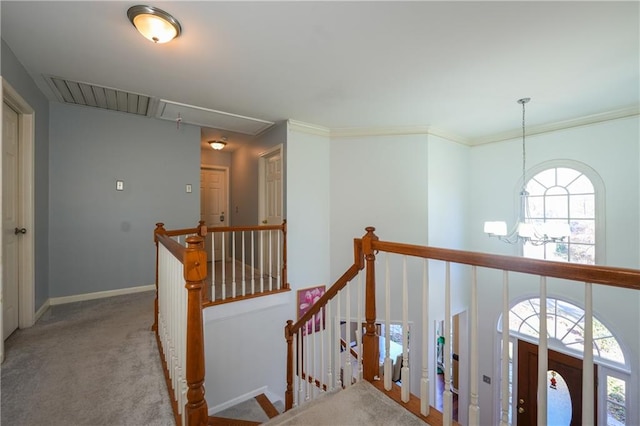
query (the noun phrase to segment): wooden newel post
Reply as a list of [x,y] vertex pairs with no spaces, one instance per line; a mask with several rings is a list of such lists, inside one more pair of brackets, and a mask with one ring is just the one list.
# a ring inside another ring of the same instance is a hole
[[204,220],[200,220],[197,227],[198,231],[198,235],[202,237],[206,237],[208,231]]
[[294,353],[293,342],[293,335],[291,331],[291,328],[293,324],[293,320],[288,320],[284,330],[285,334],[285,338],[287,343],[287,361],[286,382],[287,380],[285,395],[285,412],[293,407],[293,357]]
[[370,243],[379,239],[374,233],[375,227],[366,227],[367,234],[362,239],[363,252],[365,259],[366,274],[365,289],[365,334],[363,337],[363,378],[368,381],[372,382],[375,377],[379,376],[379,337],[377,333],[375,322],[376,318],[375,281],[375,254]]
[[191,236],[186,239],[187,246],[183,258],[185,286],[187,293],[187,321],[186,352],[187,362],[186,377],[188,389],[187,394],[187,401],[185,408],[187,426],[202,425],[208,425],[208,410],[206,401],[204,397],[205,393],[204,385],[205,373],[204,340],[202,306],[202,290],[207,273],[207,260],[203,245],[203,238],[199,236]]
[[158,327],[158,315],[159,311],[158,300],[158,261],[159,251],[157,235],[167,233],[164,227],[164,223],[156,223],[156,228],[154,231],[154,243],[156,246],[156,251],[155,274],[155,288],[154,311],[154,322],[152,326],[152,331],[157,331]]

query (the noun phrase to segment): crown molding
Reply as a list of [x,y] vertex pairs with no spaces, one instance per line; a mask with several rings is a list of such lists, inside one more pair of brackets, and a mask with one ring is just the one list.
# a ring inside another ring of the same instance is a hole
[[[594,124],[606,121],[608,121],[640,115],[640,106],[634,106],[625,108],[562,121],[533,126],[527,126],[526,136],[531,136],[566,129]],[[497,134],[471,139],[469,145],[474,146],[514,139],[522,136],[522,131],[519,129]]]
[[289,119],[287,121],[287,126],[289,131],[296,131],[302,133],[320,136],[329,137],[331,136],[331,130],[328,128],[322,126],[295,120]]
[[[522,136],[521,129],[475,138],[468,138],[431,126],[405,126],[370,128],[340,128],[332,129],[322,126],[289,119],[287,121],[289,130],[297,131],[303,133],[333,138],[346,138],[407,135],[427,135],[436,136],[454,142],[469,146],[474,146],[514,139]],[[534,126],[528,126],[526,134],[528,136],[594,124],[602,122],[640,115],[640,106],[629,107],[572,119]]]

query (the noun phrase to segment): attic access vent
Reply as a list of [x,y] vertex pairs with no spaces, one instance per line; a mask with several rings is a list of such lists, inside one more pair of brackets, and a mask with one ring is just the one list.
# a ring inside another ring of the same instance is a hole
[[145,116],[149,115],[151,100],[153,99],[148,96],[92,84],[68,80],[61,78],[49,76],[45,78],[59,101],[71,104],[82,105],[140,115]]
[[158,108],[157,117],[162,119],[175,121],[179,118],[182,122],[210,128],[218,129],[236,132],[255,136],[272,126],[273,122],[253,118],[219,111],[160,99]]

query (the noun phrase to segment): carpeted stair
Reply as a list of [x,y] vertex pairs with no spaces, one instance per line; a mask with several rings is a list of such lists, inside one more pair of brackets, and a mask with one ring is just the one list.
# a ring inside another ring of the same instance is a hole
[[255,397],[219,412],[214,416],[210,416],[207,424],[218,426],[250,426],[259,425],[266,422],[280,414],[284,410],[284,406],[282,402],[277,400],[274,405],[263,393]]

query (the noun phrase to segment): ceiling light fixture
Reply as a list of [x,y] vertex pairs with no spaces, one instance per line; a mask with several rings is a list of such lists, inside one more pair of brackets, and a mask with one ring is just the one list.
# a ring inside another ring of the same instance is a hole
[[529,193],[526,189],[526,156],[525,133],[525,104],[529,102],[531,98],[522,98],[517,101],[522,107],[522,187],[520,193],[519,213],[517,220],[512,229],[508,231],[506,222],[502,221],[488,221],[484,223],[484,232],[491,237],[496,237],[503,241],[511,244],[515,244],[519,242],[525,242],[538,246],[553,242],[560,242],[571,233],[569,223],[557,223],[545,222],[544,219],[535,221],[531,220],[531,216],[529,208]]
[[136,5],[128,9],[127,16],[131,22],[144,37],[155,43],[166,43],[177,37],[181,34],[181,25],[175,18],[168,13],[162,10],[152,6],[142,5]]
[[227,138],[225,137],[223,137],[221,141],[213,140],[208,142],[212,149],[217,150],[222,150],[226,145]]

